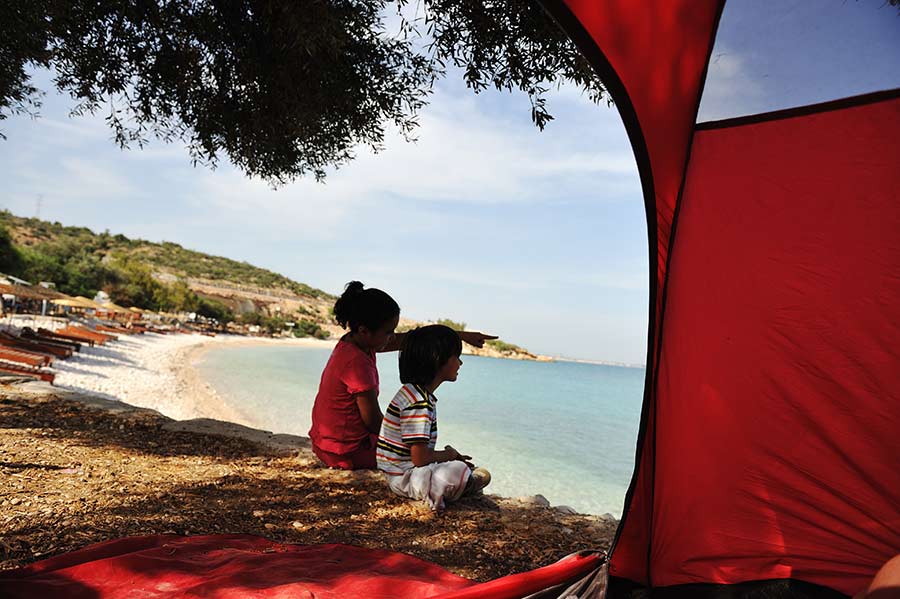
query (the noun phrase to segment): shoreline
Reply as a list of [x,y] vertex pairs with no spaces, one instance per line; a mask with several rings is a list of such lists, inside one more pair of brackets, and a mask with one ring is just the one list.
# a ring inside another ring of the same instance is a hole
[[[241,411],[240,407],[229,404],[203,375],[197,366],[212,349],[230,347],[300,347],[331,348],[337,343],[336,339],[321,340],[312,338],[249,338],[231,335],[206,336],[195,334],[163,335],[150,333],[137,336],[124,336],[107,347],[85,348],[85,356],[76,355],[58,365],[57,388],[72,392],[77,400],[90,396],[121,402],[123,406],[153,410],[174,422],[166,426],[171,430],[230,436],[262,444],[272,451],[289,450],[309,446],[309,438],[298,431],[289,433],[269,428],[273,425]],[[521,488],[508,496],[523,500],[534,500],[548,507],[552,504],[542,496],[540,484]],[[583,512],[588,515],[615,519],[615,514],[600,510]],[[579,513],[563,500],[553,504],[572,513]],[[107,360],[99,362],[94,358],[97,353],[106,354]]]
[[56,388],[122,402],[138,408],[152,409],[167,417],[177,420],[187,420],[201,418],[220,420],[253,427],[252,419],[224,400],[201,375],[196,365],[211,348],[218,347],[240,347],[269,345],[315,347],[331,347],[336,342],[328,340],[248,338],[230,335],[211,337],[195,334],[162,335],[153,333],[121,337],[110,345],[84,349],[67,360],[54,363],[52,370],[57,373]]
[[193,397],[209,411],[204,417],[224,420],[250,427],[256,427],[253,418],[240,411],[237,407],[229,405],[199,372],[197,365],[211,349],[218,347],[285,346],[316,347],[332,348],[338,340],[320,340],[311,338],[283,339],[229,337],[217,342],[212,338],[206,338],[210,341],[190,346],[182,350],[173,358],[172,367],[180,387],[188,397]]
[[[169,360],[160,360],[154,348],[127,338],[113,344],[116,348],[92,348],[54,368],[71,383],[87,379],[106,392],[57,387],[16,377],[0,377],[0,526],[0,572],[110,539],[151,534],[254,534],[285,543],[344,543],[403,552],[432,562],[472,580],[483,581],[549,564],[575,551],[608,548],[618,524],[612,517],[579,514],[562,506],[552,507],[540,496],[510,499],[493,495],[465,498],[450,505],[442,514],[434,514],[422,504],[389,494],[379,473],[368,471],[345,472],[327,469],[313,456],[306,437],[276,434],[204,415],[221,409],[212,392],[198,394],[206,385],[192,364],[217,343],[189,338],[155,345],[172,349]],[[117,387],[102,371],[111,369],[127,379],[118,388],[135,387],[146,403],[164,407],[167,393],[193,397],[194,405],[182,410],[190,417],[175,420],[156,409],[109,397]]]

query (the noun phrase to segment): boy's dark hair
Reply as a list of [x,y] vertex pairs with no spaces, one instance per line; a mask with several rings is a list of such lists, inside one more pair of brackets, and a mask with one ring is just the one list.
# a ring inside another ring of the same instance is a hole
[[456,331],[444,325],[428,325],[408,332],[403,340],[403,345],[400,352],[399,361],[400,381],[405,384],[409,383],[422,385],[431,383],[437,375],[440,368],[444,366],[451,357],[460,355],[462,350],[462,343]]
[[374,288],[364,289],[364,285],[358,281],[351,281],[345,286],[345,290],[334,306],[333,312],[337,321],[342,327],[347,328],[354,334],[361,325],[366,326],[370,331],[374,331],[400,314],[400,308],[396,301],[383,291]]

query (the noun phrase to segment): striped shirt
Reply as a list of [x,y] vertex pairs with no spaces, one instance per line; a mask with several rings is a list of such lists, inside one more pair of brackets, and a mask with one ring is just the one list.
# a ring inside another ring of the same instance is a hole
[[421,386],[405,383],[390,402],[383,420],[376,451],[377,467],[387,474],[399,475],[414,467],[411,456],[411,446],[416,443],[427,443],[429,448],[434,449],[437,441],[437,430],[436,397]]

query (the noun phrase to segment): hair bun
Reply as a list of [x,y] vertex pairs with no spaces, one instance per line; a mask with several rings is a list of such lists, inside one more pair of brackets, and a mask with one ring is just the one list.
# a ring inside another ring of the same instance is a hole
[[358,281],[352,281],[346,284],[345,289],[343,296],[356,295],[363,292],[364,286],[362,282]]
[[364,287],[363,283],[356,281],[352,281],[346,284],[344,291],[334,305],[333,312],[338,323],[343,327],[347,327],[349,323],[355,319],[354,315],[358,312],[356,306],[363,295]]
[[373,331],[399,315],[400,309],[396,301],[383,291],[373,288],[365,289],[363,283],[356,281],[351,281],[346,285],[343,293],[334,305],[333,312],[336,321],[343,327],[355,332],[360,325],[364,325]]

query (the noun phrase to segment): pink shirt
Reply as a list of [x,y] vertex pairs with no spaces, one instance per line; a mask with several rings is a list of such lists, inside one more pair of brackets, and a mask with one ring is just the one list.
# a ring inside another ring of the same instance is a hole
[[378,393],[379,381],[374,352],[365,352],[350,342],[339,341],[333,351],[323,372],[312,412],[312,426],[309,432],[309,436],[314,445],[325,451],[337,454],[346,454],[358,450],[369,437],[370,433],[363,422],[354,395],[373,389]]

